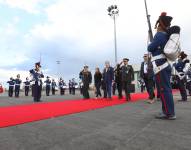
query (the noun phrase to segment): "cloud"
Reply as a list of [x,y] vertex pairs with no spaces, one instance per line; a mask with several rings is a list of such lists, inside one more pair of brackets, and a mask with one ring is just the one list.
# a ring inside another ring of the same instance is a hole
[[[56,63],[56,60],[61,60],[59,74],[68,78],[77,77],[79,72],[83,66],[85,64],[89,65],[91,70],[94,70],[95,66],[103,68],[105,60],[110,60],[114,64],[113,21],[107,14],[107,7],[113,4],[117,4],[119,8],[119,16],[117,19],[117,33],[118,55],[119,62],[124,57],[130,58],[130,63],[135,64],[139,64],[142,60],[142,56],[147,50],[147,33],[148,29],[144,5],[144,1],[137,0],[131,1],[120,0],[116,1],[106,0],[56,0],[52,1],[32,0],[0,0],[0,3],[5,4],[14,9],[17,8],[21,9],[38,16],[38,12],[44,17],[43,21],[39,19],[37,23],[31,20],[32,27],[23,33],[21,28],[20,30],[14,25],[19,23],[21,20],[20,16],[17,16],[12,19],[13,24],[10,23],[6,26],[0,28],[1,37],[0,38],[1,49],[4,50],[3,55],[0,60],[1,66],[8,67],[8,66],[20,68],[22,70],[26,69],[27,70],[38,60],[41,53],[42,59],[43,69],[47,70],[47,74],[57,75],[58,71]],[[181,33],[182,47],[189,51],[190,45],[190,37],[191,31],[190,26],[191,22],[191,18],[185,17],[184,16],[191,13],[187,0],[166,0],[165,3],[160,0],[147,0],[149,12],[151,15],[151,23],[153,27],[161,11],[166,11],[174,17],[173,24],[180,25],[182,29]]]
[[[25,50],[21,49],[26,45],[23,42],[23,40],[20,35],[21,34],[19,30],[17,30],[16,26],[19,21],[19,17],[14,17],[12,21],[12,23],[10,23],[2,27],[1,26],[0,33],[1,34],[0,41],[1,48],[0,62],[0,66],[3,67],[8,66],[12,66],[20,64],[29,59],[26,57]],[[20,38],[20,42],[19,40]]]
[[39,5],[41,2],[42,4],[44,0],[0,0],[0,3],[7,5],[12,8],[16,8],[24,10],[30,13],[36,14],[40,12],[40,8]]

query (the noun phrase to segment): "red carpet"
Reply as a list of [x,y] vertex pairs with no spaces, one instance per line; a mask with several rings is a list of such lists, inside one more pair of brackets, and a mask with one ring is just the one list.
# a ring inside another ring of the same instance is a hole
[[[62,116],[86,111],[102,108],[125,103],[127,102],[124,99],[120,100],[116,99],[118,98],[114,96],[112,100],[101,99],[95,100],[96,99],[82,100],[67,100],[60,102],[47,102],[31,104],[23,105],[12,106],[4,107],[0,107],[0,128],[22,124],[35,121],[42,120],[54,117]],[[148,95],[145,93],[135,93],[137,94],[132,94],[132,101],[130,102],[134,102],[139,100],[143,100],[148,98]]]

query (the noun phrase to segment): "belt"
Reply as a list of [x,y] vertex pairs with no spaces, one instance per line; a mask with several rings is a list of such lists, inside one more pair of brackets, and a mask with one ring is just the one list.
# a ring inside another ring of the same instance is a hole
[[186,76],[184,72],[178,72],[177,74],[180,79],[181,80],[185,78]]
[[155,74],[156,74],[164,69],[169,66],[169,63],[167,62],[166,61],[163,65],[157,66],[155,62],[152,62],[153,66],[153,70]]
[[161,55],[153,56],[152,55],[151,62],[152,62],[159,59],[166,58],[164,54],[159,54]]
[[15,86],[20,86],[20,84],[15,84]]
[[14,87],[14,85],[9,85],[9,87]]

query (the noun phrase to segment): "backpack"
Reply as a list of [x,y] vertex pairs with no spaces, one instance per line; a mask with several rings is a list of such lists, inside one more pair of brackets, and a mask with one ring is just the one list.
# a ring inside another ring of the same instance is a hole
[[169,39],[166,44],[164,48],[164,53],[168,60],[173,61],[175,61],[178,57],[181,51],[180,44],[180,27],[178,26],[174,26],[170,28],[169,28],[167,32],[169,35]]

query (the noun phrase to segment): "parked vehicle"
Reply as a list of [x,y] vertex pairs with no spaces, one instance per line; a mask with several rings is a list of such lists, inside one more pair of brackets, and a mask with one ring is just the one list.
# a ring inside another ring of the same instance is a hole
[[1,83],[0,86],[0,93],[3,93],[4,89],[3,91],[3,87]]

